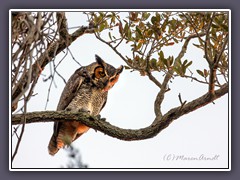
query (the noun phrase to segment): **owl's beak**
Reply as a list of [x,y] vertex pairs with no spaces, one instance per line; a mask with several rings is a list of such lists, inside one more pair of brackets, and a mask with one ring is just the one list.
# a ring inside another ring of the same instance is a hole
[[117,70],[117,74],[120,74],[123,70],[123,66],[121,65]]
[[107,91],[111,89],[115,84],[115,82],[116,84],[119,78],[120,74],[117,73],[114,78],[113,78],[109,81],[107,83],[103,90],[104,91],[106,92]]

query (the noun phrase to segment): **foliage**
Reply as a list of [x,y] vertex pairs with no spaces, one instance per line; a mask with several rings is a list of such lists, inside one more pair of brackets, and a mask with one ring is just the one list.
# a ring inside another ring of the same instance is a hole
[[[228,48],[227,44],[228,40],[228,12],[129,12],[128,16],[124,16],[120,13],[112,12],[105,12],[93,13],[87,13],[90,22],[93,22],[98,28],[96,31],[96,37],[108,45],[120,55],[127,64],[126,69],[137,70],[143,75],[147,75],[151,72],[156,71],[166,74],[168,70],[173,70],[173,76],[179,76],[201,81],[199,78],[193,77],[193,75],[199,75],[204,78],[204,82],[207,84],[210,82],[206,79],[209,75],[210,69],[197,69],[191,70],[191,66],[194,62],[193,59],[189,60],[183,60],[179,57],[165,56],[163,49],[168,47],[173,48],[175,44],[182,44],[191,38],[198,39],[193,45],[205,52],[205,57],[210,67],[217,61],[217,72],[216,85],[220,86],[228,81]],[[126,44],[131,48],[132,56],[128,57],[118,50],[119,44]],[[106,38],[102,35],[104,31],[108,31],[108,38]],[[220,83],[218,77],[223,77],[225,81]],[[185,53],[188,45],[184,46],[183,53]],[[115,29],[117,29],[117,34]]]
[[81,154],[80,154],[78,149],[77,149],[71,145],[66,149],[66,151],[68,154],[69,161],[68,162],[66,165],[67,166],[62,166],[62,168],[88,168],[88,165],[82,163],[82,161]]

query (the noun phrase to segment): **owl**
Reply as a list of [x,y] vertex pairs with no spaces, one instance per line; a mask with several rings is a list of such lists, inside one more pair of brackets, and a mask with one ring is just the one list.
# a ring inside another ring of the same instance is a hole
[[[93,63],[87,66],[83,66],[75,71],[68,81],[61,95],[57,108],[57,110],[64,110],[74,112],[84,112],[88,113],[93,116],[97,116],[105,105],[106,104],[108,92],[114,85],[118,80],[121,73],[123,69],[123,66],[121,66],[117,69],[107,63],[97,55],[95,55],[96,62]],[[55,155],[59,149],[64,147],[68,145],[74,141],[81,136],[81,135],[89,130],[90,128],[81,123],[76,121],[70,121],[66,122],[54,122],[53,134],[51,138],[48,146],[48,150],[50,155]]]

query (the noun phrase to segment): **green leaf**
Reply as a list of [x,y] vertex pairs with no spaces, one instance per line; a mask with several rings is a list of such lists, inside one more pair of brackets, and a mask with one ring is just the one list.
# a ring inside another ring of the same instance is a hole
[[112,16],[112,14],[109,14],[104,17],[108,18],[111,18]]
[[124,68],[127,70],[132,69],[130,67],[125,65]]
[[163,51],[160,51],[159,54],[160,59],[163,60],[164,60],[164,55]]
[[198,48],[202,49],[202,46],[197,44],[193,43],[194,46]]
[[143,38],[142,32],[141,31],[138,27],[137,25],[136,28],[136,32],[139,34],[140,38]]
[[150,38],[152,36],[153,32],[152,28],[151,30],[150,28],[147,32],[147,34]]
[[152,60],[151,58],[150,64],[153,69],[158,70],[157,65],[157,61],[154,57]]
[[151,21],[153,25],[157,22],[157,19],[154,15],[151,19]]
[[219,26],[215,24],[212,24],[212,27],[217,29],[218,27],[219,29]]
[[145,24],[142,22],[140,22],[139,25],[140,28],[145,28]]
[[173,63],[174,57],[172,55],[171,58],[169,60],[169,65],[170,67]]
[[130,39],[132,38],[132,33],[130,27],[127,32],[127,36],[129,40]]
[[112,40],[111,32],[109,32],[108,35],[111,40]]
[[126,33],[127,35],[127,33],[129,29],[128,23],[126,23],[123,30],[125,35]]
[[105,23],[102,23],[99,27],[99,32],[103,31],[105,27]]
[[170,21],[171,26],[173,30],[176,30],[176,21],[177,20],[173,19]]
[[182,68],[181,68],[178,66],[177,66],[173,68],[176,73],[181,76],[183,75]]
[[114,16],[112,16],[111,21],[111,25],[113,23],[114,25],[116,21],[116,17]]
[[123,22],[119,21],[119,32],[121,35],[122,37],[123,35],[123,30],[122,23]]
[[103,12],[99,12],[101,18],[102,16],[103,18],[104,14]]
[[222,27],[224,31],[228,32],[228,26],[224,24],[219,25]]
[[197,72],[200,76],[204,77],[204,73],[200,70],[196,70]]
[[160,15],[157,11],[156,13],[156,21],[159,22],[160,22],[161,18],[160,19]]
[[205,68],[204,70],[204,77],[207,77],[209,74],[207,70]]
[[145,12],[142,14],[143,21],[147,20],[149,18],[150,14],[151,13]]
[[173,38],[174,42],[177,43],[178,43],[178,40],[175,38]]
[[139,42],[138,45],[137,45],[135,50],[137,50],[141,48],[142,46],[142,42]]
[[186,65],[188,61],[187,60],[183,60],[185,61],[181,64],[184,66]]
[[163,58],[165,59],[162,60],[165,66],[168,67],[168,64],[167,59]]
[[192,61],[191,61],[185,65],[187,66],[185,67],[190,67],[188,66],[192,65]]

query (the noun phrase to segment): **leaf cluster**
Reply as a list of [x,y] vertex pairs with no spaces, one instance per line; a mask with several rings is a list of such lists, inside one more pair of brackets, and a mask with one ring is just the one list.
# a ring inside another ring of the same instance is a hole
[[[174,55],[166,56],[163,49],[170,48],[174,49],[175,45],[184,43],[190,37],[195,35],[197,40],[193,44],[196,48],[201,49],[204,53],[204,58],[213,60],[217,55],[221,54],[219,60],[217,69],[224,78],[227,79],[228,73],[228,46],[223,48],[223,44],[228,37],[228,12],[138,12],[133,12],[125,13],[125,17],[119,13],[111,12],[91,12],[88,16],[90,20],[98,24],[98,28],[96,34],[100,39],[112,47],[116,52],[118,47],[120,44],[129,45],[133,56],[125,55],[126,69],[139,71],[141,75],[145,75],[149,72],[155,71],[167,73],[165,71],[173,70],[175,76],[187,77],[186,73],[190,72],[192,77],[193,74],[206,78],[209,70],[198,69],[191,70],[193,64],[195,59],[188,60],[188,59],[183,60],[173,56]],[[108,38],[101,38],[101,33],[107,30]],[[186,52],[186,47],[184,47]]]

